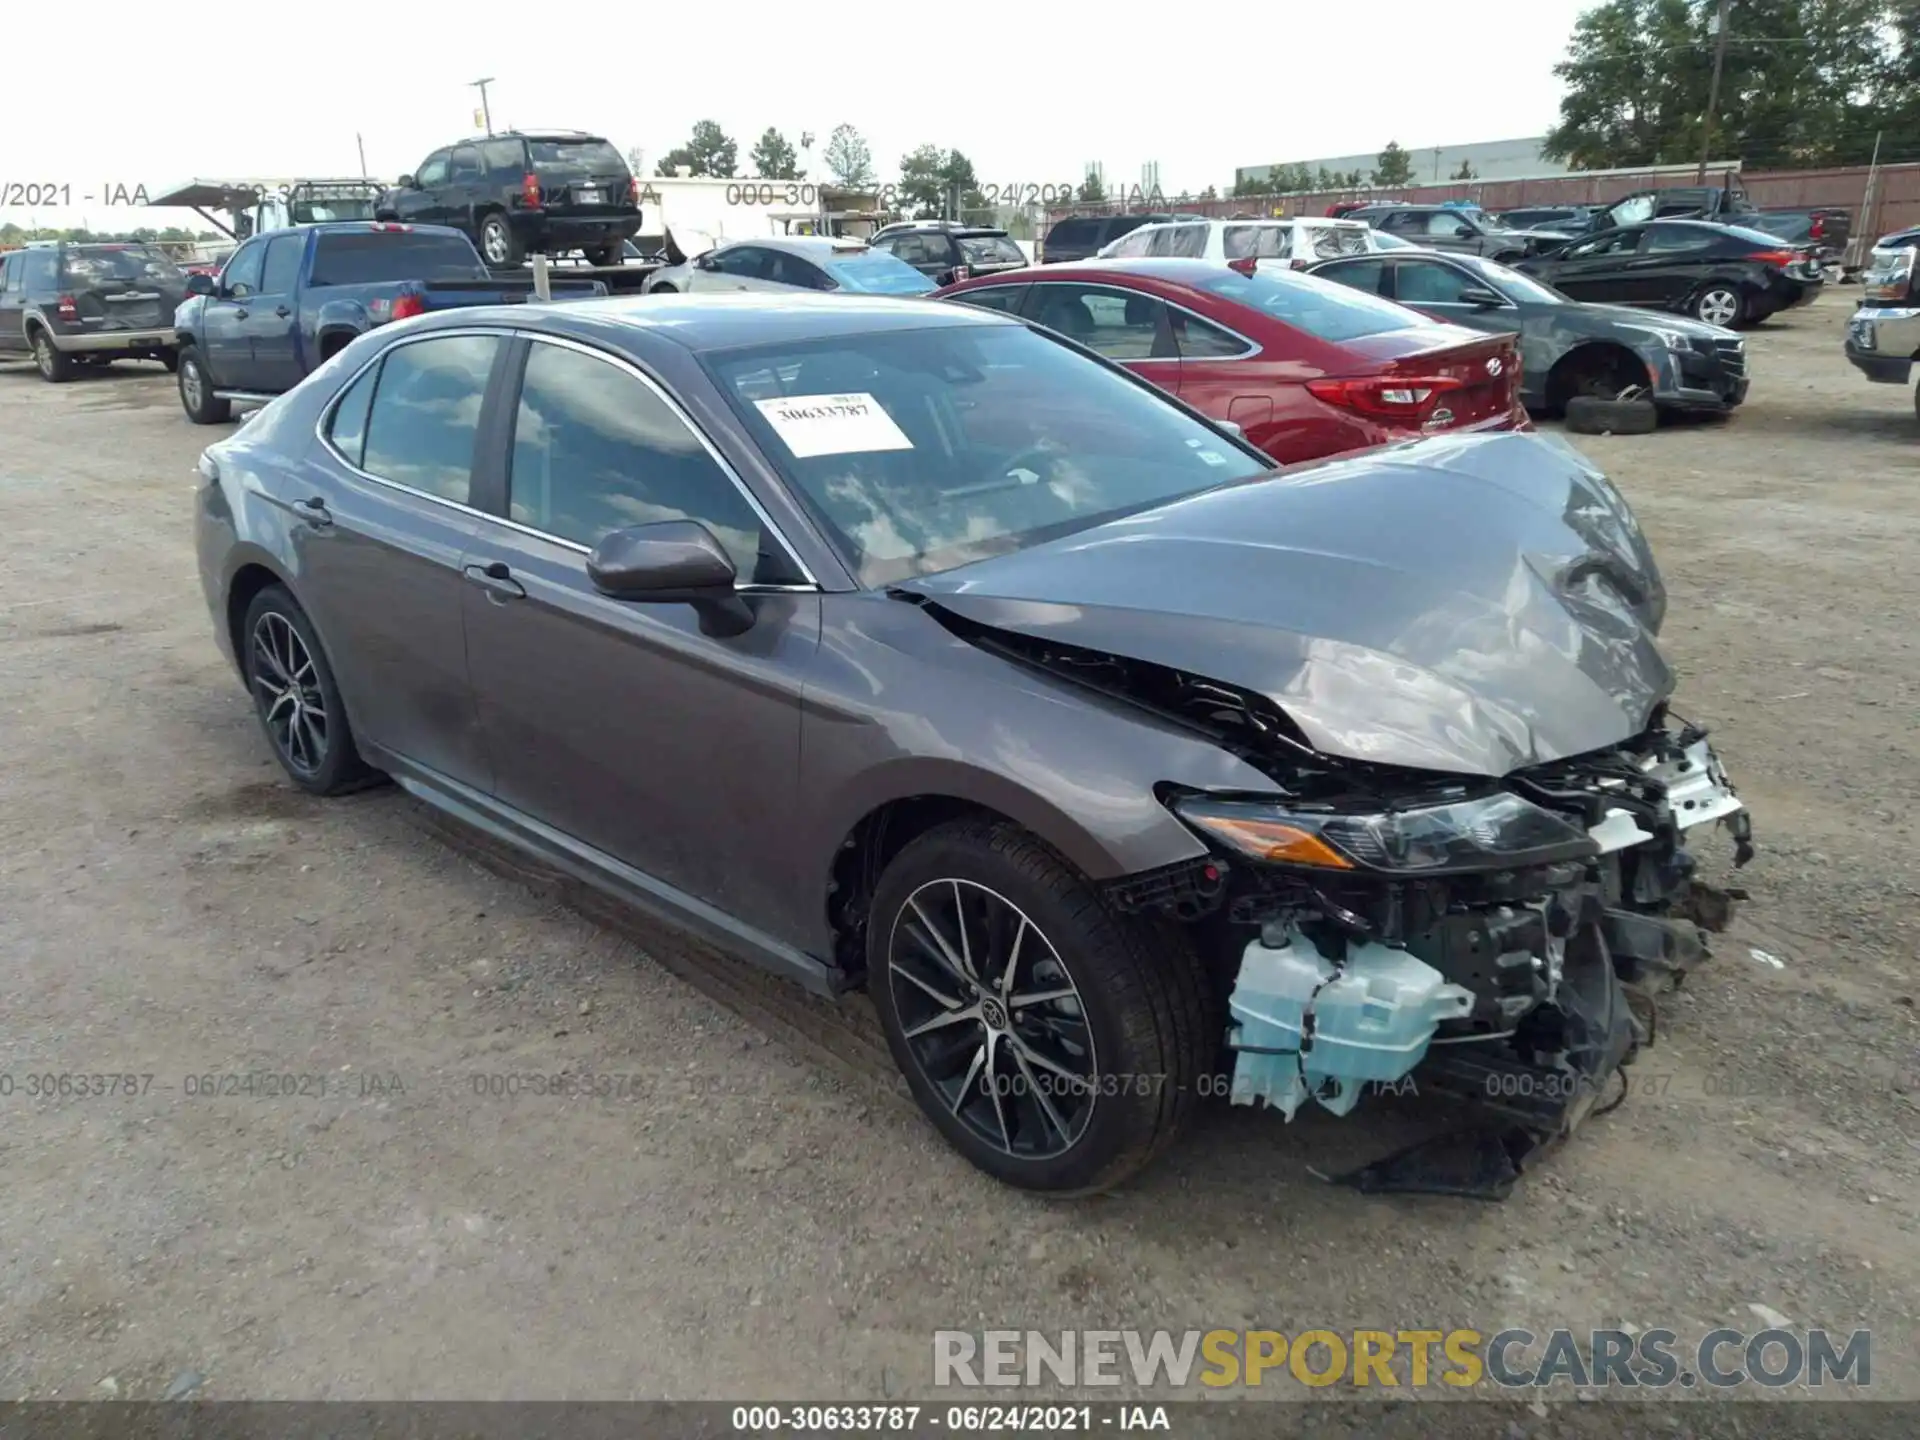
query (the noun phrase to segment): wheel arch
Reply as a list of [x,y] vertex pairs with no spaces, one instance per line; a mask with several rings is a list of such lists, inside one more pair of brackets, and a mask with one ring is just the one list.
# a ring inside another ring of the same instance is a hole
[[245,676],[244,640],[241,631],[247,611],[259,593],[272,585],[280,585],[292,594],[292,583],[264,552],[247,546],[227,581],[223,618],[235,665]]
[[1603,366],[1619,369],[1630,369],[1638,379],[1652,387],[1652,377],[1645,359],[1632,347],[1619,340],[1598,337],[1578,342],[1557,358],[1549,368],[1543,387],[1544,402],[1550,411],[1560,411],[1571,397],[1574,378]]

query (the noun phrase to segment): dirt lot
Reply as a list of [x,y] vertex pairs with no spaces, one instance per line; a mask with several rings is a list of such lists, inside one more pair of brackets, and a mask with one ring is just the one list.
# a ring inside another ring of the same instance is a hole
[[[1839,354],[1849,289],[1754,334],[1754,397],[1734,421],[1582,442],[1623,485],[1650,531],[1674,592],[1667,641],[1683,675],[1679,709],[1707,722],[1754,811],[1761,856],[1740,876],[1753,901],[1683,993],[1668,1000],[1633,1096],[1524,1181],[1509,1204],[1352,1197],[1313,1175],[1381,1152],[1433,1117],[1415,1100],[1370,1104],[1349,1121],[1214,1110],[1185,1145],[1122,1195],[1049,1204],[995,1186],[948,1151],[894,1089],[861,1006],[839,1017],[637,927],[590,918],[553,887],[503,875],[395,790],[315,803],[285,785],[212,641],[190,553],[190,466],[212,433],[185,424],[167,375],[138,365],[55,389],[21,366],[0,377],[0,1076],[0,1335],[0,1398],[194,1393],[208,1397],[892,1397],[929,1394],[935,1328],[1432,1326],[1761,1326],[1756,1304],[1803,1324],[1875,1330],[1875,1390],[1919,1399],[1920,990],[1920,835],[1920,435],[1908,391],[1868,386]],[[473,1076],[566,1070],[630,1077],[620,1098],[481,1098]],[[326,1091],[285,1098],[195,1094],[198,1078],[257,1071],[321,1077]],[[153,1076],[142,1094],[29,1098],[28,1076],[72,1072]]]

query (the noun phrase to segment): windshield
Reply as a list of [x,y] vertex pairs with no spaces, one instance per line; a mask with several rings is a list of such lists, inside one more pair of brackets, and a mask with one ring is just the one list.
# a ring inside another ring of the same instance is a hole
[[1194,282],[1199,288],[1258,311],[1320,339],[1336,343],[1369,335],[1411,328],[1423,324],[1421,318],[1393,302],[1358,292],[1340,284],[1290,272],[1258,270],[1250,277],[1224,268]]
[[826,261],[823,268],[843,289],[861,293],[904,295],[925,294],[937,288],[932,280],[910,265],[888,252],[867,250]]
[[1508,298],[1520,303],[1551,304],[1573,304],[1569,297],[1523,273],[1496,262],[1481,260],[1477,267],[1481,274],[1506,294]]
[[706,359],[721,389],[790,486],[820,518],[863,585],[880,586],[1029,546],[1273,468],[1134,379],[1024,325],[945,325],[912,331],[885,331],[727,351]]
[[65,274],[69,283],[85,285],[108,281],[143,281],[185,284],[184,272],[162,252],[144,245],[120,245],[66,250],[65,255]]
[[1005,235],[964,236],[957,237],[965,263],[972,265],[1022,264],[1026,261],[1023,252]]
[[470,242],[460,235],[378,231],[323,233],[318,237],[309,285],[317,287],[411,280],[460,280],[486,278],[487,274]]
[[528,140],[527,145],[531,164],[536,171],[544,175],[559,171],[587,174],[626,174],[627,166],[619,151],[605,139],[588,140]]

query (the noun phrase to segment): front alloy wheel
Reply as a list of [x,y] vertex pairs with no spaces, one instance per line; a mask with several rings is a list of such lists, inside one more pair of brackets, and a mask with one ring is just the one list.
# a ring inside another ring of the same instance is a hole
[[1008,1156],[1042,1160],[1065,1153],[1085,1130],[1099,1093],[1099,1070],[1093,1038],[1078,990],[1046,936],[1007,898],[970,880],[931,880],[912,892],[896,918],[889,947],[887,984],[914,1064],[954,1117],[987,1145]]

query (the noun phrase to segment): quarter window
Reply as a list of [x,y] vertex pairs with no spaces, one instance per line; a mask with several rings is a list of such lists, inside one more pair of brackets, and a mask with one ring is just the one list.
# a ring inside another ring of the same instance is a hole
[[479,414],[500,341],[491,336],[447,336],[399,345],[385,355],[365,426],[361,468],[378,477],[448,501],[467,505]]
[[354,466],[362,468],[366,423],[381,366],[377,363],[364,370],[348,387],[336,405],[327,428],[329,441],[338,452]]
[[762,525],[744,495],[689,427],[651,387],[615,364],[564,346],[535,342],[528,357],[516,418],[509,484],[509,516],[518,524],[590,547],[614,530],[664,521],[695,520],[709,528],[732,558],[741,576],[764,581],[788,577],[761,573]]
[[1185,311],[1171,308],[1169,312],[1174,336],[1182,358],[1229,358],[1247,353],[1250,348],[1246,342],[1229,332]]

